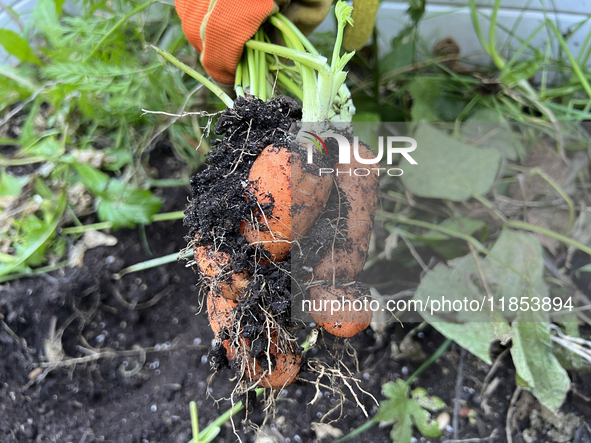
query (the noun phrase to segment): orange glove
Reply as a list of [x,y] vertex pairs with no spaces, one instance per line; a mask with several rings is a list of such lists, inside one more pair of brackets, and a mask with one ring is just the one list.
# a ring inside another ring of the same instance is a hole
[[176,0],[175,6],[181,21],[183,30],[189,42],[201,55],[201,63],[214,80],[228,85],[234,82],[236,68],[240,60],[245,42],[251,38],[269,15],[284,9],[285,15],[305,33],[311,32],[327,15],[330,9],[331,0],[302,0],[290,2],[286,0],[186,0]]

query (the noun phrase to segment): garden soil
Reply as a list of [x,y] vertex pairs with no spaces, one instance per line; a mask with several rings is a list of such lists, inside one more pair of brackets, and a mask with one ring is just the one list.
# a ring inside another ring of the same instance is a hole
[[[186,236],[195,234],[180,221],[156,223],[145,228],[147,248],[138,229],[114,231],[118,244],[86,251],[82,267],[69,268],[0,285],[0,442],[59,442],[70,443],[119,442],[155,442],[188,443],[192,436],[188,402],[196,401],[201,430],[231,407],[231,393],[235,385],[235,373],[227,367],[212,371],[208,356],[214,338],[208,322],[198,275],[184,260],[115,278],[117,272],[138,262],[178,252],[187,245]],[[414,381],[412,387],[422,387],[445,401],[447,408],[437,415],[444,429],[442,440],[477,438],[506,442],[507,413],[516,387],[514,367],[503,348],[491,350],[499,362],[487,378],[492,368],[454,345]],[[223,426],[216,441],[299,442],[331,441],[368,421],[351,394],[342,406],[327,416],[340,399],[323,386],[319,396],[315,384],[298,380],[276,397],[271,416],[266,415],[262,400],[254,405],[246,422],[244,410]],[[308,355],[332,364],[331,355],[338,353],[359,381],[359,387],[382,401],[381,386],[389,381],[408,378],[445,340],[433,328],[414,329],[417,325],[392,322],[382,331],[367,330],[347,342],[357,353],[356,360],[343,351],[344,341],[325,337]],[[526,391],[519,396],[510,423],[513,442],[540,441],[567,441],[586,442],[591,440],[591,375],[571,373],[575,388],[569,395],[563,410],[562,423],[576,417],[572,429],[561,429],[566,439],[556,440],[561,423],[547,419]],[[388,291],[399,291],[418,281],[420,270],[399,269],[384,261],[360,279],[379,285],[388,285]],[[163,179],[182,167],[165,145],[152,154],[151,162]],[[189,188],[165,188],[163,212],[184,210],[191,196]],[[351,442],[388,442],[390,428],[374,426]],[[378,410],[372,398],[359,390],[355,392],[371,418]],[[47,368],[38,367],[49,358],[54,364]],[[301,342],[309,331],[297,330]],[[495,388],[483,394],[484,382]],[[417,441],[428,441],[416,433]],[[312,426],[321,421],[329,426]]]

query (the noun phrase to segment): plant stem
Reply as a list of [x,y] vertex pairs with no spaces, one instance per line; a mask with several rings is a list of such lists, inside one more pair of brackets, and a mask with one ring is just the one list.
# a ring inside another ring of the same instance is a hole
[[575,240],[545,228],[525,222],[514,220],[505,223],[504,227],[509,227],[526,230],[532,232],[538,233],[560,241],[561,242],[573,246],[581,251],[591,255],[591,248]]
[[195,401],[191,401],[189,405],[190,409],[191,422],[192,426],[193,443],[199,443],[199,430],[198,419],[197,406]]
[[[108,222],[101,222],[92,224],[63,228],[61,231],[62,234],[80,234],[85,232],[99,230],[108,229],[112,228],[112,223],[107,221]],[[152,222],[157,222],[175,220],[181,219],[185,216],[183,211],[176,211],[174,212],[155,214],[151,219]]]
[[411,375],[405,382],[410,388],[411,383],[423,372],[433,363],[443,355],[451,345],[453,341],[450,339],[446,339],[443,344],[439,347],[435,353],[434,353],[415,371]]
[[256,68],[257,70],[255,52],[252,48],[247,47],[246,50],[248,71],[250,80],[250,93],[255,96],[258,96],[258,80],[256,74]]
[[30,272],[25,272],[15,273],[3,276],[0,277],[0,283],[4,283],[10,281],[16,280],[25,277],[30,277],[34,276],[48,273],[68,266],[68,261],[63,261],[54,265],[50,265],[42,267],[37,268]]
[[560,45],[565,52],[571,64],[571,66],[577,78],[580,82],[588,96],[591,98],[591,86],[588,81],[579,64],[572,54],[564,38],[553,21],[547,19],[547,22],[551,28],[555,35]]
[[235,80],[234,89],[237,97],[243,97],[245,96],[243,87],[242,83],[243,77],[243,64],[242,59],[238,64],[237,66]]
[[300,87],[285,74],[280,71],[277,74],[277,78],[278,82],[300,100],[303,100],[303,93]]
[[66,228],[63,228],[61,231],[62,234],[80,234],[85,232],[109,229],[112,227],[112,222],[106,221],[107,222],[102,222],[91,224]]
[[536,167],[530,170],[515,166],[513,166],[510,168],[524,172],[529,172],[530,175],[538,175],[548,183],[559,195],[566,203],[569,208],[569,221],[565,231],[565,235],[569,234],[574,224],[575,218],[575,208],[574,203],[568,195],[557,182],[544,171],[538,167]]
[[[221,427],[224,423],[230,419],[244,408],[243,402],[241,401],[237,403],[230,409],[216,419],[209,425],[201,431],[200,436],[204,436],[208,434],[210,430],[217,427]],[[263,393],[265,389],[263,388],[258,388],[255,390],[257,398]],[[192,440],[188,443],[197,443],[197,440]]]
[[383,214],[393,220],[400,223],[432,230],[440,232],[453,238],[457,238],[465,241],[471,244],[480,252],[489,255],[491,252],[472,236],[455,231],[430,223],[412,219],[401,216],[397,216],[393,214]]
[[182,219],[184,216],[184,212],[182,211],[176,211],[172,212],[155,214],[152,218],[152,221],[155,222],[166,221]]
[[320,55],[316,49],[302,32],[288,19],[282,13],[277,13],[269,19],[270,23],[277,27],[279,29],[283,31],[285,29],[282,27],[287,27],[293,34],[297,36],[298,40],[302,43],[306,50],[312,54],[316,55]]
[[234,104],[233,100],[218,86],[212,81],[208,79],[204,76],[191,68],[166,51],[155,46],[151,45],[151,48],[155,50],[158,54],[193,78],[201,83],[219,98],[228,108],[232,108]]
[[373,427],[374,426],[378,424],[378,422],[377,421],[372,419],[363,424],[341,438],[335,441],[334,443],[340,443],[345,442],[367,431]]
[[325,57],[313,54],[306,53],[289,48],[264,42],[259,42],[254,40],[250,40],[245,43],[245,47],[286,58],[302,64],[310,68],[317,70],[324,69],[327,62]]
[[176,261],[180,258],[190,258],[193,254],[193,249],[191,248],[182,255],[175,253],[154,259],[148,260],[128,267],[113,275],[113,279],[119,280],[123,276],[127,274],[139,271],[153,268],[161,265],[171,263]]
[[[266,101],[267,97],[267,84],[266,79],[267,69],[266,58],[266,54],[262,53],[258,53],[258,76],[260,81],[259,88],[259,96],[262,101]],[[264,41],[264,36],[263,31],[259,28],[258,35],[259,41]]]

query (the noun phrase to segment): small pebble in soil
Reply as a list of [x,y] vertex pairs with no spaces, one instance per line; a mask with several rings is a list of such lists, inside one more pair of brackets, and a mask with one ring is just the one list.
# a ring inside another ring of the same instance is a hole
[[157,412],[157,408],[158,409],[156,405],[152,405],[150,409],[151,409],[151,412]]
[[207,364],[208,360],[207,355],[203,355],[201,358],[201,363],[203,364]]
[[366,380],[369,380],[370,378],[370,374],[366,372],[363,374],[363,378]]
[[197,346],[201,345],[202,341],[202,339],[198,337],[194,339],[193,343],[196,347]]
[[401,371],[403,375],[407,375],[408,373],[408,367],[404,366],[405,367],[402,367]]

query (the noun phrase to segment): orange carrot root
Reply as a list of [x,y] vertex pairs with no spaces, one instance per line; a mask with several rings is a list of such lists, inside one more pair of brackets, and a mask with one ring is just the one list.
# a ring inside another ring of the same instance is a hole
[[[312,310],[311,314],[314,321],[332,335],[344,338],[350,338],[366,329],[372,321],[372,312],[369,306],[369,287],[358,283],[353,285],[339,287],[330,285],[325,285],[315,286],[310,289],[310,298],[312,306],[323,307],[328,307],[316,311]],[[339,309],[332,312],[332,306],[336,307],[338,302]]]
[[[367,176],[360,176],[340,174],[336,177],[336,183],[341,195],[342,203],[348,203],[348,213],[346,227],[346,234],[348,238],[346,244],[329,251],[323,258],[320,264],[314,268],[314,279],[334,281],[354,280],[364,266],[369,245],[377,205],[379,186],[379,178],[375,173]],[[366,168],[379,167],[378,163],[371,165],[362,165],[352,157],[351,164],[336,164],[335,170],[345,171],[357,168]],[[376,158],[369,147],[359,144],[359,153],[362,158]]]
[[[198,246],[194,248],[194,257],[203,278],[210,289],[217,293],[221,294],[226,298],[232,300],[239,299],[244,293],[250,281],[247,271],[236,272],[232,269],[230,255],[224,252],[214,250],[211,244],[203,246]],[[199,240],[199,236],[197,233],[194,239]]]

